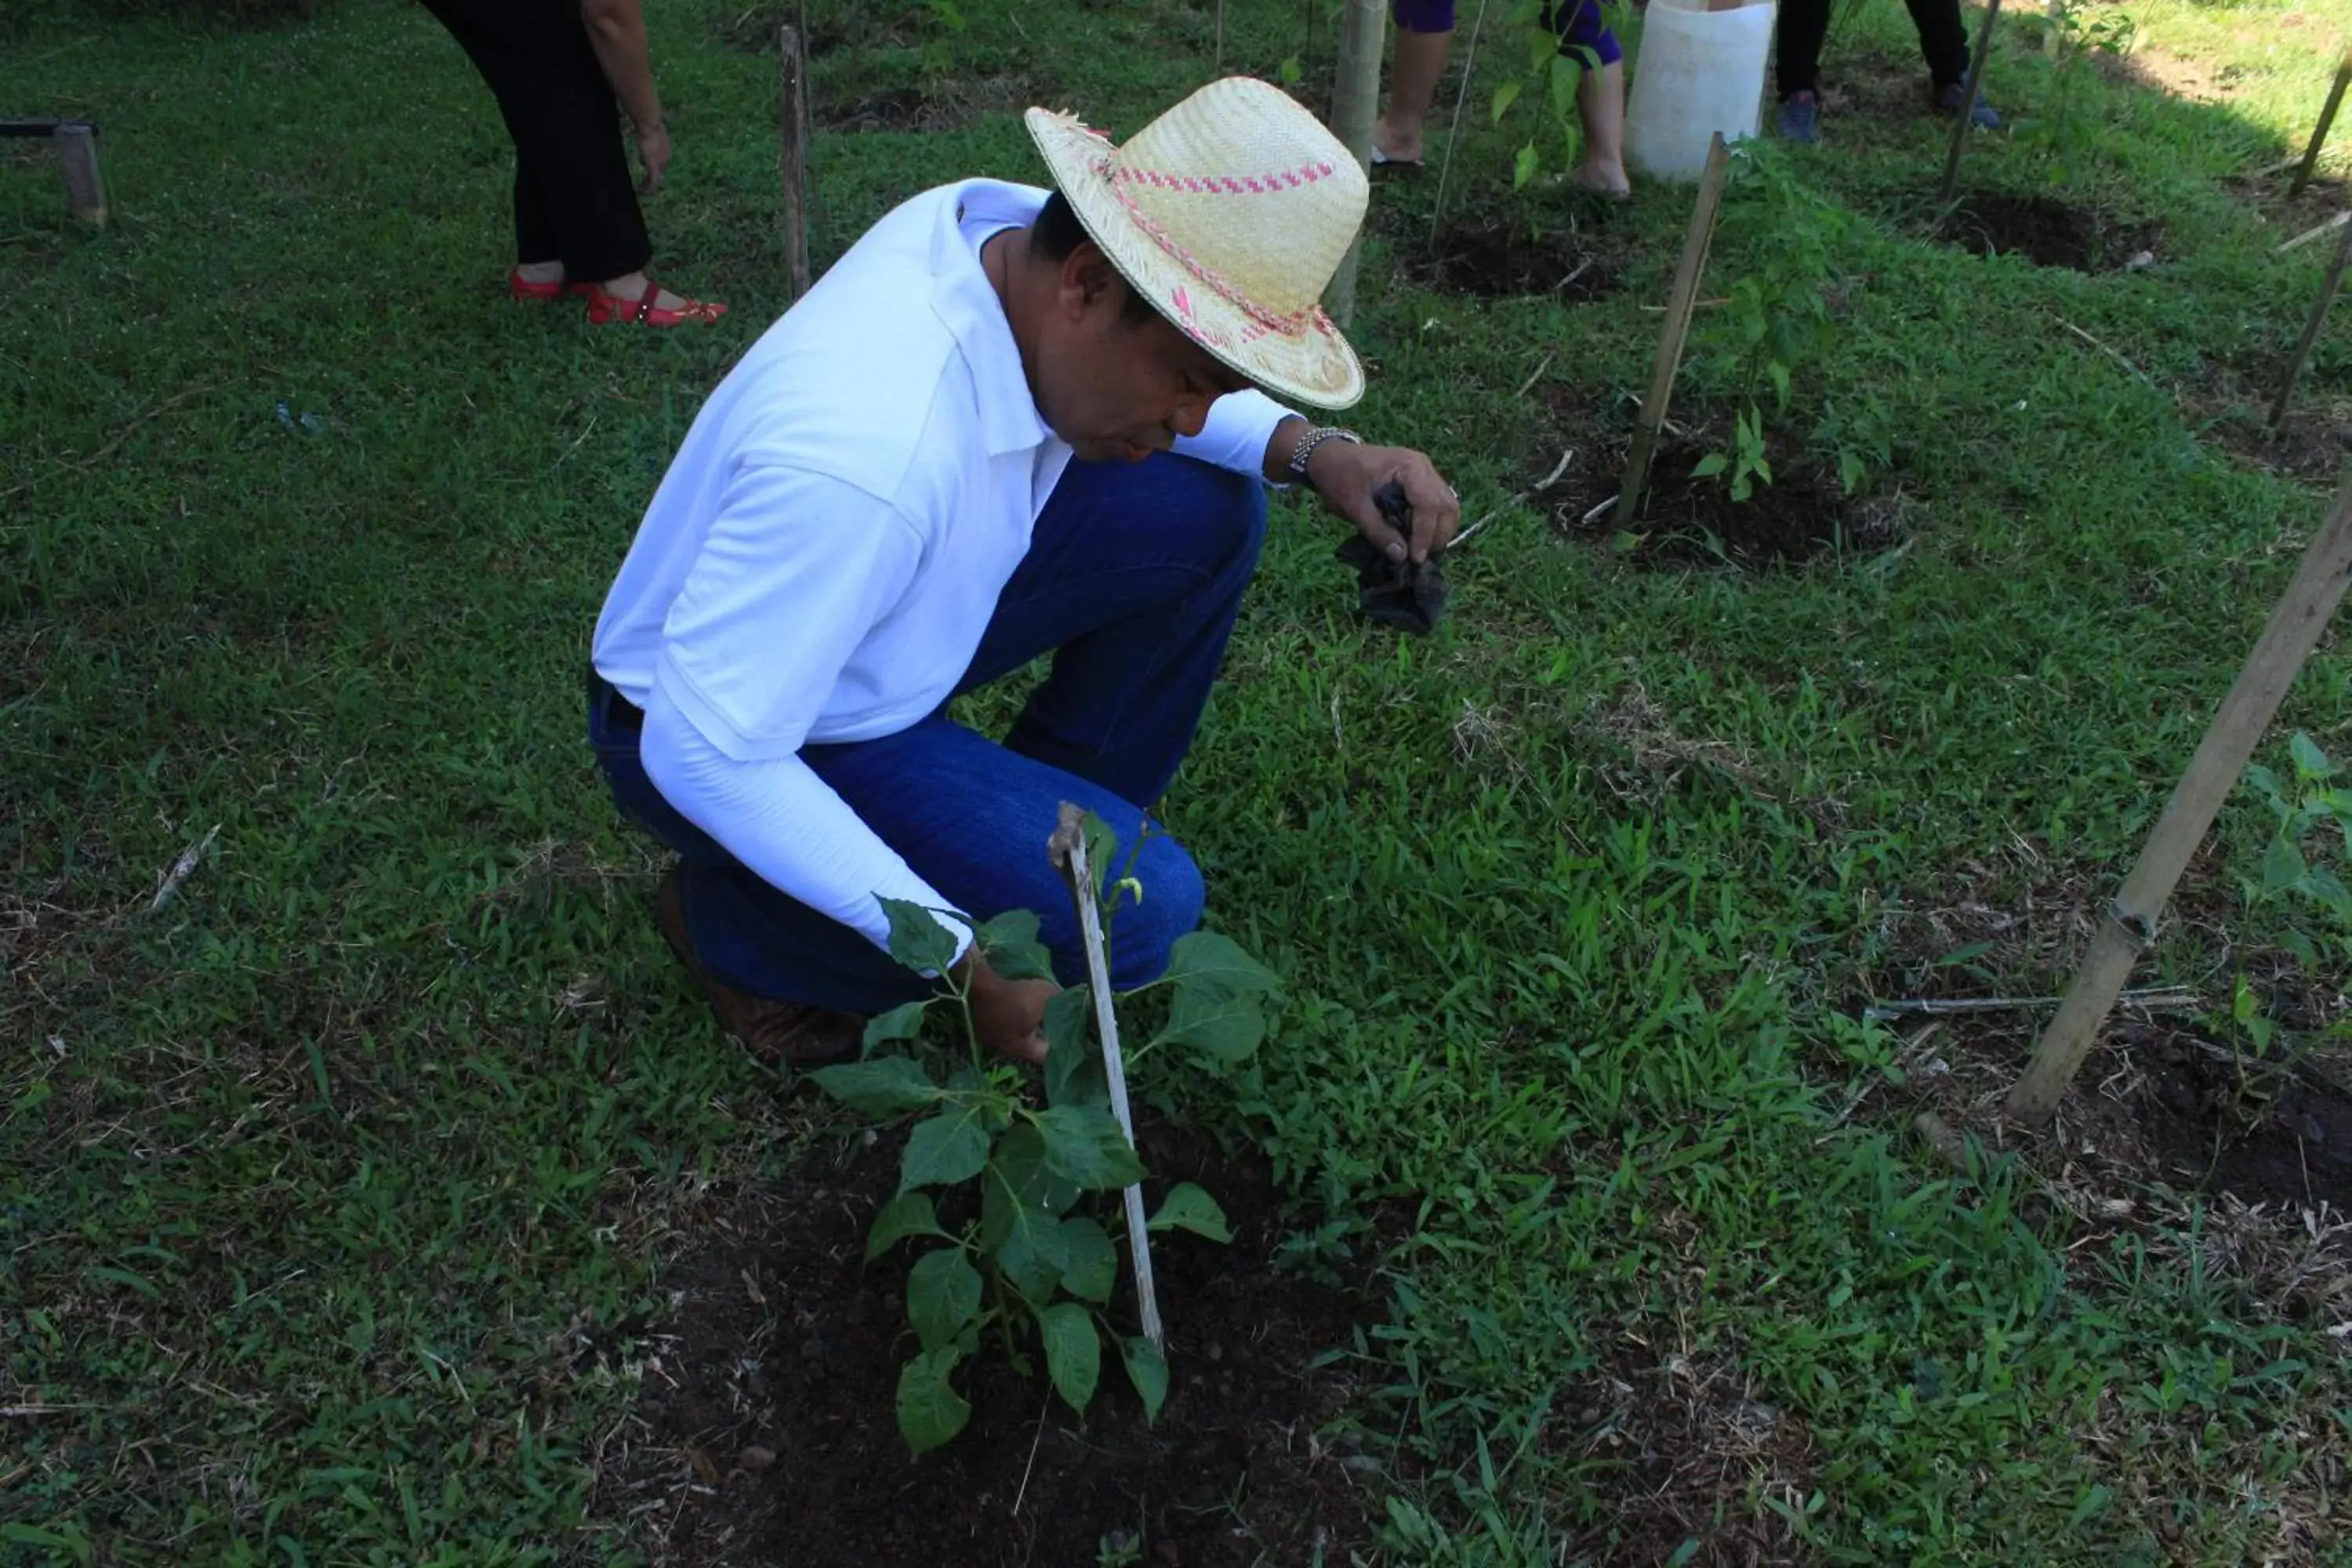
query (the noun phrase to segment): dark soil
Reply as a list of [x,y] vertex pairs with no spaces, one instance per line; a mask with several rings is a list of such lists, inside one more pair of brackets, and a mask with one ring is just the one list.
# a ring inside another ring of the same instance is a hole
[[1481,226],[1448,229],[1434,253],[1425,250],[1408,268],[1416,279],[1446,290],[1486,297],[1553,296],[1570,301],[1597,299],[1617,291],[1618,275],[1588,247],[1570,236],[1530,236],[1523,225],[1507,222]]
[[1693,469],[1710,447],[1693,438],[1668,438],[1655,456],[1643,511],[1633,529],[1620,533],[1613,503],[1584,521],[1587,511],[1612,497],[1621,480],[1625,449],[1599,452],[1556,515],[1567,530],[1619,550],[1636,564],[1654,567],[1733,566],[1757,572],[1796,566],[1825,553],[1850,554],[1885,549],[1899,538],[1899,511],[1895,507],[1858,505],[1845,496],[1836,477],[1771,453],[1775,483],[1757,483],[1748,500],[1735,502],[1721,477],[1693,478]]
[[[1556,1450],[1592,1479],[1594,1489],[1610,1499],[1604,1523],[1573,1542],[1580,1562],[1653,1564],[1684,1560],[1701,1568],[1750,1568],[1811,1562],[1811,1556],[1773,1501],[1800,1507],[1815,1487],[1820,1450],[1799,1415],[1762,1399],[1752,1380],[1732,1363],[1674,1354],[1655,1365],[1627,1358],[1574,1388]],[[1697,1550],[1685,1560],[1675,1556],[1694,1540]]]
[[[1340,1452],[1316,1434],[1349,1403],[1347,1372],[1310,1365],[1370,1320],[1356,1293],[1270,1266],[1279,1234],[1278,1193],[1255,1155],[1226,1156],[1181,1131],[1143,1129],[1150,1204],[1174,1180],[1197,1180],[1221,1200],[1235,1237],[1229,1247],[1173,1231],[1153,1238],[1155,1285],[1170,1336],[1171,1394],[1153,1427],[1108,1347],[1097,1399],[1082,1420],[994,1352],[958,1375],[973,1416],[948,1447],[912,1460],[895,1426],[898,1369],[914,1348],[903,1302],[909,1248],[865,1267],[863,1239],[874,1212],[896,1189],[897,1147],[886,1142],[803,1165],[774,1188],[747,1196],[724,1241],[678,1267],[667,1286],[680,1296],[667,1350],[646,1373],[633,1424],[640,1428],[635,1479],[607,1480],[598,1510],[664,1521],[666,1560],[690,1563],[932,1568],[940,1563],[1092,1565],[1106,1536],[1139,1533],[1142,1563],[1187,1567],[1347,1560],[1371,1539],[1366,1501]],[[684,1494],[651,1507],[638,1496],[661,1483]],[[1136,1316],[1124,1282],[1112,1321],[1132,1325]]]
[[918,130],[937,128],[942,114],[921,88],[910,85],[881,89],[838,100],[817,94],[814,102],[815,122],[827,129],[855,132]]
[[2160,224],[2124,222],[2091,208],[2074,206],[2055,197],[1979,191],[1965,195],[1938,233],[1945,240],[1977,255],[2020,254],[2037,265],[2095,272],[2124,268],[2140,253],[2150,251],[2162,232]]
[[2307,1063],[2286,1070],[2249,1062],[2242,1069],[2226,1050],[2186,1031],[2162,1025],[2131,1024],[2114,1030],[2116,1044],[2130,1050],[2147,1082],[2130,1108],[2159,1166],[2147,1175],[2182,1189],[2229,1192],[2249,1203],[2313,1206],[2323,1201],[2352,1213],[2352,1092]]

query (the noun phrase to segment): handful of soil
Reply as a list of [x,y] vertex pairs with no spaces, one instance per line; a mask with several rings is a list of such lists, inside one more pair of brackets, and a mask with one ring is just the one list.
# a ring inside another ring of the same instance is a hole
[[[1359,606],[1370,619],[1416,635],[1427,635],[1434,630],[1451,593],[1435,553],[1423,563],[1391,561],[1360,533],[1349,537],[1334,552],[1339,560],[1355,569],[1359,579]],[[1412,533],[1412,508],[1400,484],[1392,479],[1375,492],[1374,500],[1385,521],[1408,540]]]

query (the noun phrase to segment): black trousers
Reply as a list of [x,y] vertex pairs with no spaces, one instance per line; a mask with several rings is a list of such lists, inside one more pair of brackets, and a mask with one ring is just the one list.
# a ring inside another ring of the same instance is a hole
[[[1778,18],[1776,78],[1779,94],[1784,99],[1796,91],[1817,91],[1819,62],[1830,19],[1831,0],[1782,0]],[[1969,61],[1969,50],[1958,0],[1906,0],[1934,85],[1938,89],[1966,80]]]
[[495,97],[515,150],[514,214],[519,262],[562,261],[568,279],[589,281],[623,276],[646,267],[652,250],[627,161],[617,100],[604,75],[574,0],[421,0],[466,51]]

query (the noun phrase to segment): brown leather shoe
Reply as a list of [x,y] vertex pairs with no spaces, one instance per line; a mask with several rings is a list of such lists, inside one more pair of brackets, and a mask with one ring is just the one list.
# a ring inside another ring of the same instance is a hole
[[866,1020],[856,1015],[759,996],[724,984],[710,975],[695,956],[684,915],[680,873],[674,866],[664,877],[656,894],[656,921],[670,947],[710,1002],[722,1029],[765,1063],[807,1068],[856,1058],[859,1055]]

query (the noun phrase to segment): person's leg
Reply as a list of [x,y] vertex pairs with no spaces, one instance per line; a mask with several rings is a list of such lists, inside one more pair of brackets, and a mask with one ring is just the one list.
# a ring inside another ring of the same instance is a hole
[[517,154],[513,202],[518,279],[535,287],[562,283],[562,268],[552,218],[535,173],[535,162],[524,156],[518,121],[520,104],[512,93],[518,51],[509,15],[499,4],[484,5],[481,0],[421,0],[423,4],[463,49],[496,100]]
[[551,218],[557,249],[568,279],[589,283],[636,279],[651,258],[652,247],[629,168],[617,101],[595,56],[575,7],[541,0],[515,0],[512,29],[518,39],[510,78],[519,164],[526,172],[534,205]]
[[1830,0],[1782,0],[1778,17],[1776,82],[1780,100],[1779,129],[1784,139],[1810,143],[1816,139],[1819,110],[1818,67],[1829,24]]
[[1007,585],[958,693],[987,684],[1052,651],[1051,672],[1004,739],[1011,750],[1083,777],[1145,807],[1157,804],[1194,737],[1264,540],[1268,508],[1263,482],[1186,458],[1162,453],[1137,464],[1072,462],[1037,520],[1027,555]]
[[1408,164],[1423,159],[1423,127],[1446,66],[1454,20],[1453,0],[1391,0],[1396,32],[1388,105],[1375,124],[1374,149],[1385,160]]
[[[803,760],[954,908],[982,921],[1013,910],[1033,910],[1060,980],[1076,984],[1087,973],[1076,910],[1045,849],[1066,800],[1097,815],[1119,839],[1108,871],[1112,879],[1132,875],[1143,889],[1140,901],[1121,896],[1109,921],[1112,980],[1118,990],[1144,984],[1164,972],[1174,942],[1199,923],[1203,890],[1191,858],[1140,808],[1092,783],[1008,750],[939,715],[894,735],[859,743],[808,746]],[[677,896],[691,961],[723,985],[747,996],[869,1016],[938,992],[938,984],[903,967],[857,932],[812,910],[757,877],[670,805],[645,773],[634,730],[613,720],[611,704],[591,695],[591,744],[622,814],[678,853]]]
[[1969,64],[1969,47],[1958,0],[1906,0],[1906,5],[1918,35],[1923,58],[1929,70],[1932,87],[1938,91],[1948,87],[1964,85]]
[[1622,47],[1603,21],[1597,0],[1574,0],[1561,34],[1561,50],[1585,67],[1579,89],[1579,102],[1585,143],[1584,158],[1571,177],[1576,184],[1605,195],[1625,195],[1631,190],[1623,162],[1624,88]]

